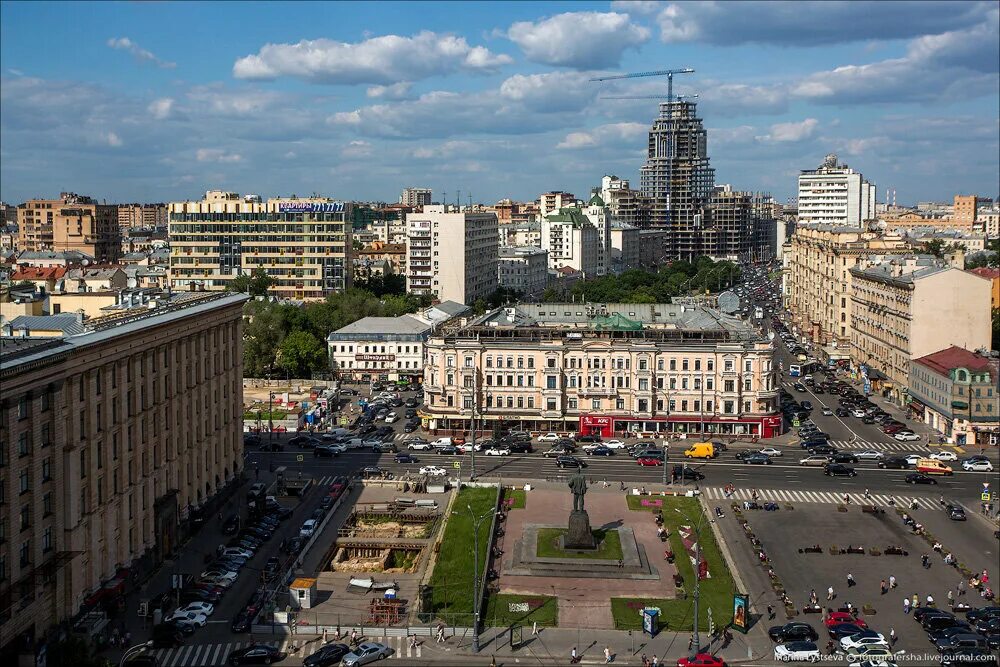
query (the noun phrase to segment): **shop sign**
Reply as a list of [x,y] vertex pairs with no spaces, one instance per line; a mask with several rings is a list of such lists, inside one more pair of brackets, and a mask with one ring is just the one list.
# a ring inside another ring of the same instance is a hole
[[372,362],[395,362],[395,354],[355,354],[355,361]]

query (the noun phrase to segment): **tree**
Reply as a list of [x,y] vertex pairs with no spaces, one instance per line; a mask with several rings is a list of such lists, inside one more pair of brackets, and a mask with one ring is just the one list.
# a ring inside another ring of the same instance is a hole
[[312,333],[304,331],[296,331],[286,336],[282,341],[278,350],[278,363],[291,377],[308,378],[313,370],[320,370],[326,367],[327,363],[326,349]]
[[268,288],[274,284],[274,279],[266,273],[265,269],[259,268],[254,270],[250,275],[243,274],[230,281],[227,287],[228,291],[240,293],[246,293],[252,296],[267,296]]
[[472,307],[475,314],[477,315],[481,315],[485,313],[488,306],[487,302],[484,298],[480,297],[474,302]]
[[992,310],[992,333],[991,348],[994,350],[1000,350],[1000,308],[996,308]]
[[271,303],[253,301],[246,304],[244,311],[245,318],[244,335],[244,375],[248,377],[262,377],[272,373],[275,364],[278,346],[285,334],[280,316]]
[[923,243],[923,250],[927,253],[939,259],[943,258],[947,255],[958,250],[964,250],[964,246],[958,243],[946,243],[943,239],[935,238]]

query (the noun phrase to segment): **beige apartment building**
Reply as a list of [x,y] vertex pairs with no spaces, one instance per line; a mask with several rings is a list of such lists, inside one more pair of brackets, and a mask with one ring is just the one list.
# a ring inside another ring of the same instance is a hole
[[166,227],[168,222],[167,207],[164,203],[148,204],[131,203],[118,205],[117,210],[118,226],[123,234],[130,229],[140,228],[153,229]]
[[909,408],[919,419],[944,435],[951,443],[961,446],[995,446],[1000,444],[1000,362],[995,359],[955,346],[912,360],[909,382]]
[[62,338],[4,338],[0,350],[0,378],[4,387],[0,407],[0,500],[0,653],[6,661],[36,657],[44,647],[47,631],[77,614],[85,600],[113,599],[118,591],[117,575],[140,562],[146,569],[161,562],[176,549],[192,520],[213,509],[212,497],[236,479],[242,465],[242,294],[177,293],[85,324],[85,331]]
[[498,288],[498,252],[499,242],[497,216],[493,213],[452,212],[447,205],[429,205],[424,207],[423,212],[407,214],[407,288],[409,292],[422,295],[434,294],[439,300],[470,304],[492,294]]
[[850,287],[852,278],[851,269],[860,266],[866,266],[884,257],[904,254],[911,250],[901,237],[894,235],[881,235],[849,226],[810,224],[797,226],[790,242],[786,260],[783,297],[786,308],[791,311],[798,333],[822,345],[827,359],[846,359],[849,353],[851,338],[851,310]]
[[468,431],[474,418],[478,428],[489,432],[496,421],[505,420],[530,431],[598,432],[607,437],[625,432],[735,434],[773,437],[781,432],[781,416],[777,412],[777,391],[772,344],[742,321],[707,308],[668,304],[524,303],[494,310],[471,321],[459,317],[434,330],[425,344],[424,389],[427,397],[422,412],[430,430]]
[[288,299],[315,300],[345,289],[352,283],[351,204],[326,198],[272,198],[264,202],[257,194],[242,197],[236,192],[208,191],[202,200],[169,203],[170,262],[170,283],[173,288],[185,290],[193,286],[209,290],[224,290],[234,278],[262,269],[274,280],[269,293]]
[[96,261],[103,263],[116,263],[120,255],[120,236],[117,220],[117,206],[100,204],[90,197],[64,192],[55,200],[29,200],[18,206],[19,249],[30,251],[78,251],[94,257]]
[[872,385],[885,396],[900,404],[908,403],[910,369],[912,360],[952,346],[957,346],[970,350],[989,349],[991,340],[991,281],[929,256],[907,256],[869,266],[851,269],[851,358],[853,366],[866,368],[871,379],[880,381]]

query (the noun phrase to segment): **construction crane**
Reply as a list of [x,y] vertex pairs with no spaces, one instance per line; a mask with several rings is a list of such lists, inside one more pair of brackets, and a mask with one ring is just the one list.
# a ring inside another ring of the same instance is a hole
[[[645,96],[602,96],[598,99],[607,100],[641,100],[645,99],[652,100],[661,100],[663,96],[650,95]],[[673,97],[679,102],[688,99],[698,98],[699,94],[692,94],[690,95],[677,95]]]
[[677,74],[692,73],[696,70],[692,68],[675,69],[661,70],[615,75],[590,79],[592,81],[598,82],[612,80],[638,78],[660,76],[666,76],[668,81],[667,92],[667,99],[668,103],[673,102],[673,76]]

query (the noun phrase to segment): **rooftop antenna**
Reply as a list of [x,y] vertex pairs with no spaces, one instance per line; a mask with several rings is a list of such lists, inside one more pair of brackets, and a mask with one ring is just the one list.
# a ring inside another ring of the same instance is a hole
[[692,73],[696,70],[692,68],[681,68],[677,69],[658,70],[652,71],[631,73],[594,78],[589,80],[597,82],[612,80],[638,78],[660,76],[666,76],[668,81],[667,88],[667,100],[668,104],[673,102],[673,78],[674,74]]
[[460,211],[461,207],[461,191],[460,188],[457,192],[456,199],[456,211]]

